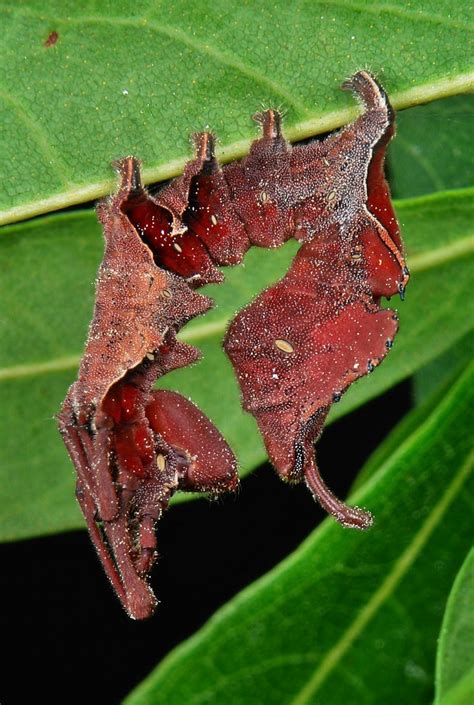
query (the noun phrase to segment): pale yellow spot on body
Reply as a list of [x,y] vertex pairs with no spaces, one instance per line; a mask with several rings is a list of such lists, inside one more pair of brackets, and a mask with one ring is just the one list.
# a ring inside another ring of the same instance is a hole
[[288,354],[294,353],[294,349],[292,345],[287,341],[283,339],[276,339],[274,343],[275,347],[285,353]]

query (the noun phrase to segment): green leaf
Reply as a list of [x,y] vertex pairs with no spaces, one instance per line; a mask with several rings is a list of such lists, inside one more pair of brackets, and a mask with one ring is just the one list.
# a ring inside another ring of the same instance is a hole
[[463,375],[429,417],[398,448],[352,501],[372,509],[376,517],[375,527],[367,533],[349,532],[328,518],[290,557],[219,610],[201,630],[170,654],[154,672],[125,700],[126,705],[225,703],[231,705],[263,702],[267,705],[337,705],[347,702],[370,705],[428,704],[431,699],[435,643],[445,599],[460,562],[470,542],[474,493],[471,472],[474,460],[471,444],[471,432],[474,421],[473,366]]
[[472,701],[474,692],[474,669],[473,667],[446,695],[439,703],[439,705],[472,705]]
[[[93,305],[93,279],[102,254],[101,232],[92,211],[50,217],[5,228],[0,239],[1,299],[8,302],[7,314],[0,321],[0,392],[3,402],[3,428],[0,450],[0,538],[7,540],[84,526],[74,499],[74,474],[53,420],[67,389],[74,380]],[[472,210],[474,189],[397,202],[398,214],[404,226],[412,277],[405,304],[400,306],[401,328],[392,352],[376,372],[352,387],[331,414],[331,421],[352,410],[408,376],[448,348],[472,327],[472,317],[465,305],[472,292]],[[176,389],[189,396],[215,421],[238,455],[243,475],[266,458],[253,418],[241,411],[238,389],[229,363],[221,349],[221,340],[229,318],[265,286],[276,281],[285,271],[298,244],[293,242],[276,251],[253,249],[248,253],[244,266],[226,270],[226,284],[207,288],[218,306],[203,318],[190,322],[180,337],[199,346],[205,357],[199,364],[167,375],[160,386]]]
[[454,582],[447,604],[439,639],[436,667],[436,694],[435,705],[471,705],[474,692],[474,630],[473,607],[474,585],[474,549],[471,549]]
[[[3,131],[0,144],[2,156],[0,222],[6,223],[92,199],[112,191],[111,160],[130,153],[143,158],[147,183],[177,174],[189,155],[188,134],[209,125],[219,135],[222,155],[227,159],[243,155],[255,133],[250,117],[262,104],[281,106],[286,113],[286,133],[294,140],[335,128],[355,116],[354,100],[337,88],[345,78],[366,65],[381,78],[397,109],[468,90],[473,84],[473,63],[469,45],[472,28],[465,6],[442,0],[421,0],[413,7],[402,1],[378,2],[289,3],[285,1],[237,3],[228,0],[142,4],[126,0],[80,3],[61,0],[25,0],[20,3],[0,2],[2,75],[0,102]],[[53,30],[59,35],[54,46],[44,45]]]
[[397,115],[397,137],[391,144],[389,150],[389,167],[390,181],[393,195],[398,198],[412,197],[438,191],[468,187],[472,185],[474,169],[474,157],[472,146],[474,139],[474,95],[461,95],[401,112]]
[[[417,428],[423,424],[442,400],[453,384],[469,364],[470,358],[454,372],[450,367],[450,375],[443,376],[441,383],[436,386],[430,395],[408,413],[404,417],[391,432],[389,436],[376,448],[365,463],[363,468],[358,474],[352,486],[352,491],[356,492],[369,480],[407,438],[413,434]],[[423,369],[429,368],[432,363],[428,363]]]
[[[397,199],[442,190],[471,186],[474,170],[474,157],[471,147],[474,137],[474,95],[457,96],[401,112],[397,116],[397,138],[389,146],[388,169],[392,193]],[[418,371],[413,377],[413,394],[415,403],[419,403],[430,396],[437,386],[443,387],[446,380],[468,363],[474,341],[468,336]]]
[[451,379],[458,372],[466,366],[472,358],[472,351],[474,348],[474,335],[472,329],[460,340],[450,347],[444,352],[419,370],[413,377],[413,399],[417,404],[423,401],[436,391],[438,387],[444,387],[446,381]]

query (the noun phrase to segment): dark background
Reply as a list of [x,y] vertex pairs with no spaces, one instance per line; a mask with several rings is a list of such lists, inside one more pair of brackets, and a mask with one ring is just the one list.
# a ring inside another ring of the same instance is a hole
[[[289,487],[280,480],[270,466],[264,465],[242,482],[240,493],[212,503],[201,500],[174,506],[162,519],[158,529],[160,558],[152,574],[152,585],[161,602],[154,616],[146,622],[134,622],[125,615],[103,572],[85,530],[1,546],[2,646],[1,705],[24,705],[31,702],[43,705],[115,705],[150,672],[170,649],[192,634],[222,605],[246,585],[265,573],[298,546],[325,516],[304,486]],[[357,473],[367,458],[411,406],[410,382],[405,382],[327,428],[318,444],[318,459],[323,476],[338,496],[344,497]]]

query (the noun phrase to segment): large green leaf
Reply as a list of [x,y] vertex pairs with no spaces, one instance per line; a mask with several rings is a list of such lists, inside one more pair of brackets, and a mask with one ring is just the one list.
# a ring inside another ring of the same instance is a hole
[[374,528],[366,533],[348,532],[329,519],[311,535],[294,554],[227,604],[196,635],[175,650],[126,700],[126,705],[196,705],[204,703],[287,705],[338,705],[347,701],[367,705],[429,704],[432,696],[432,675],[436,638],[447,593],[471,539],[474,491],[471,472],[474,461],[470,438],[474,418],[473,367],[463,375],[429,417],[396,450],[353,500],[372,509],[377,519]]
[[436,694],[435,705],[471,705],[474,695],[474,622],[473,609],[474,587],[474,550],[471,549],[462,567],[457,576],[449,597],[440,634],[436,666]]
[[[73,494],[74,476],[53,418],[74,376],[86,334],[93,298],[93,278],[103,250],[98,226],[92,211],[46,218],[5,228],[0,242],[1,300],[9,302],[8,314],[0,320],[0,391],[3,402],[3,428],[0,455],[0,538],[7,540],[83,526]],[[472,232],[473,191],[469,190],[396,203],[403,224],[413,276],[405,304],[399,306],[402,327],[392,353],[377,372],[352,387],[341,403],[334,407],[331,420],[351,410],[413,373],[442,352],[472,327],[472,317],[465,305],[471,294],[473,237]],[[217,302],[215,310],[188,325],[181,336],[202,349],[205,357],[200,364],[169,374],[162,383],[192,397],[217,424],[238,454],[244,475],[266,457],[253,419],[240,410],[238,390],[230,365],[219,346],[226,324],[236,311],[267,284],[275,281],[287,268],[295,242],[277,251],[251,250],[243,266],[226,271],[227,282],[207,289]]]
[[[0,143],[2,156],[0,222],[9,222],[95,198],[112,190],[112,177],[108,164],[115,158],[132,152],[144,159],[146,182],[177,174],[189,152],[188,133],[210,125],[220,137],[223,155],[228,158],[243,154],[255,132],[249,116],[263,105],[281,105],[286,113],[287,132],[294,140],[339,126],[355,114],[354,100],[337,89],[342,80],[359,68],[367,66],[382,79],[396,107],[403,107],[468,90],[473,84],[473,62],[469,47],[472,25],[466,7],[447,0],[420,0],[412,7],[401,0],[381,1],[289,3],[284,0],[243,2],[180,1],[142,4],[129,0],[74,2],[70,0],[24,0],[20,3],[0,2],[2,74],[0,104],[3,129]],[[52,31],[57,33],[56,44],[44,46]]]

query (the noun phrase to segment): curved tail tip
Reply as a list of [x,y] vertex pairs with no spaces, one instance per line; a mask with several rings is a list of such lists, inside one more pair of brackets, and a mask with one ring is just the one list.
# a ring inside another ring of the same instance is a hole
[[360,530],[365,530],[371,527],[374,522],[374,517],[370,512],[356,506],[351,507],[341,503],[342,507],[344,507],[344,511],[330,512],[337,520],[343,526]]
[[336,497],[329,489],[324,482],[317,467],[313,455],[307,459],[304,472],[306,484],[312,493],[315,500],[331,515],[343,526],[360,530],[365,530],[371,527],[374,521],[373,515],[368,511],[358,507],[350,507]]

